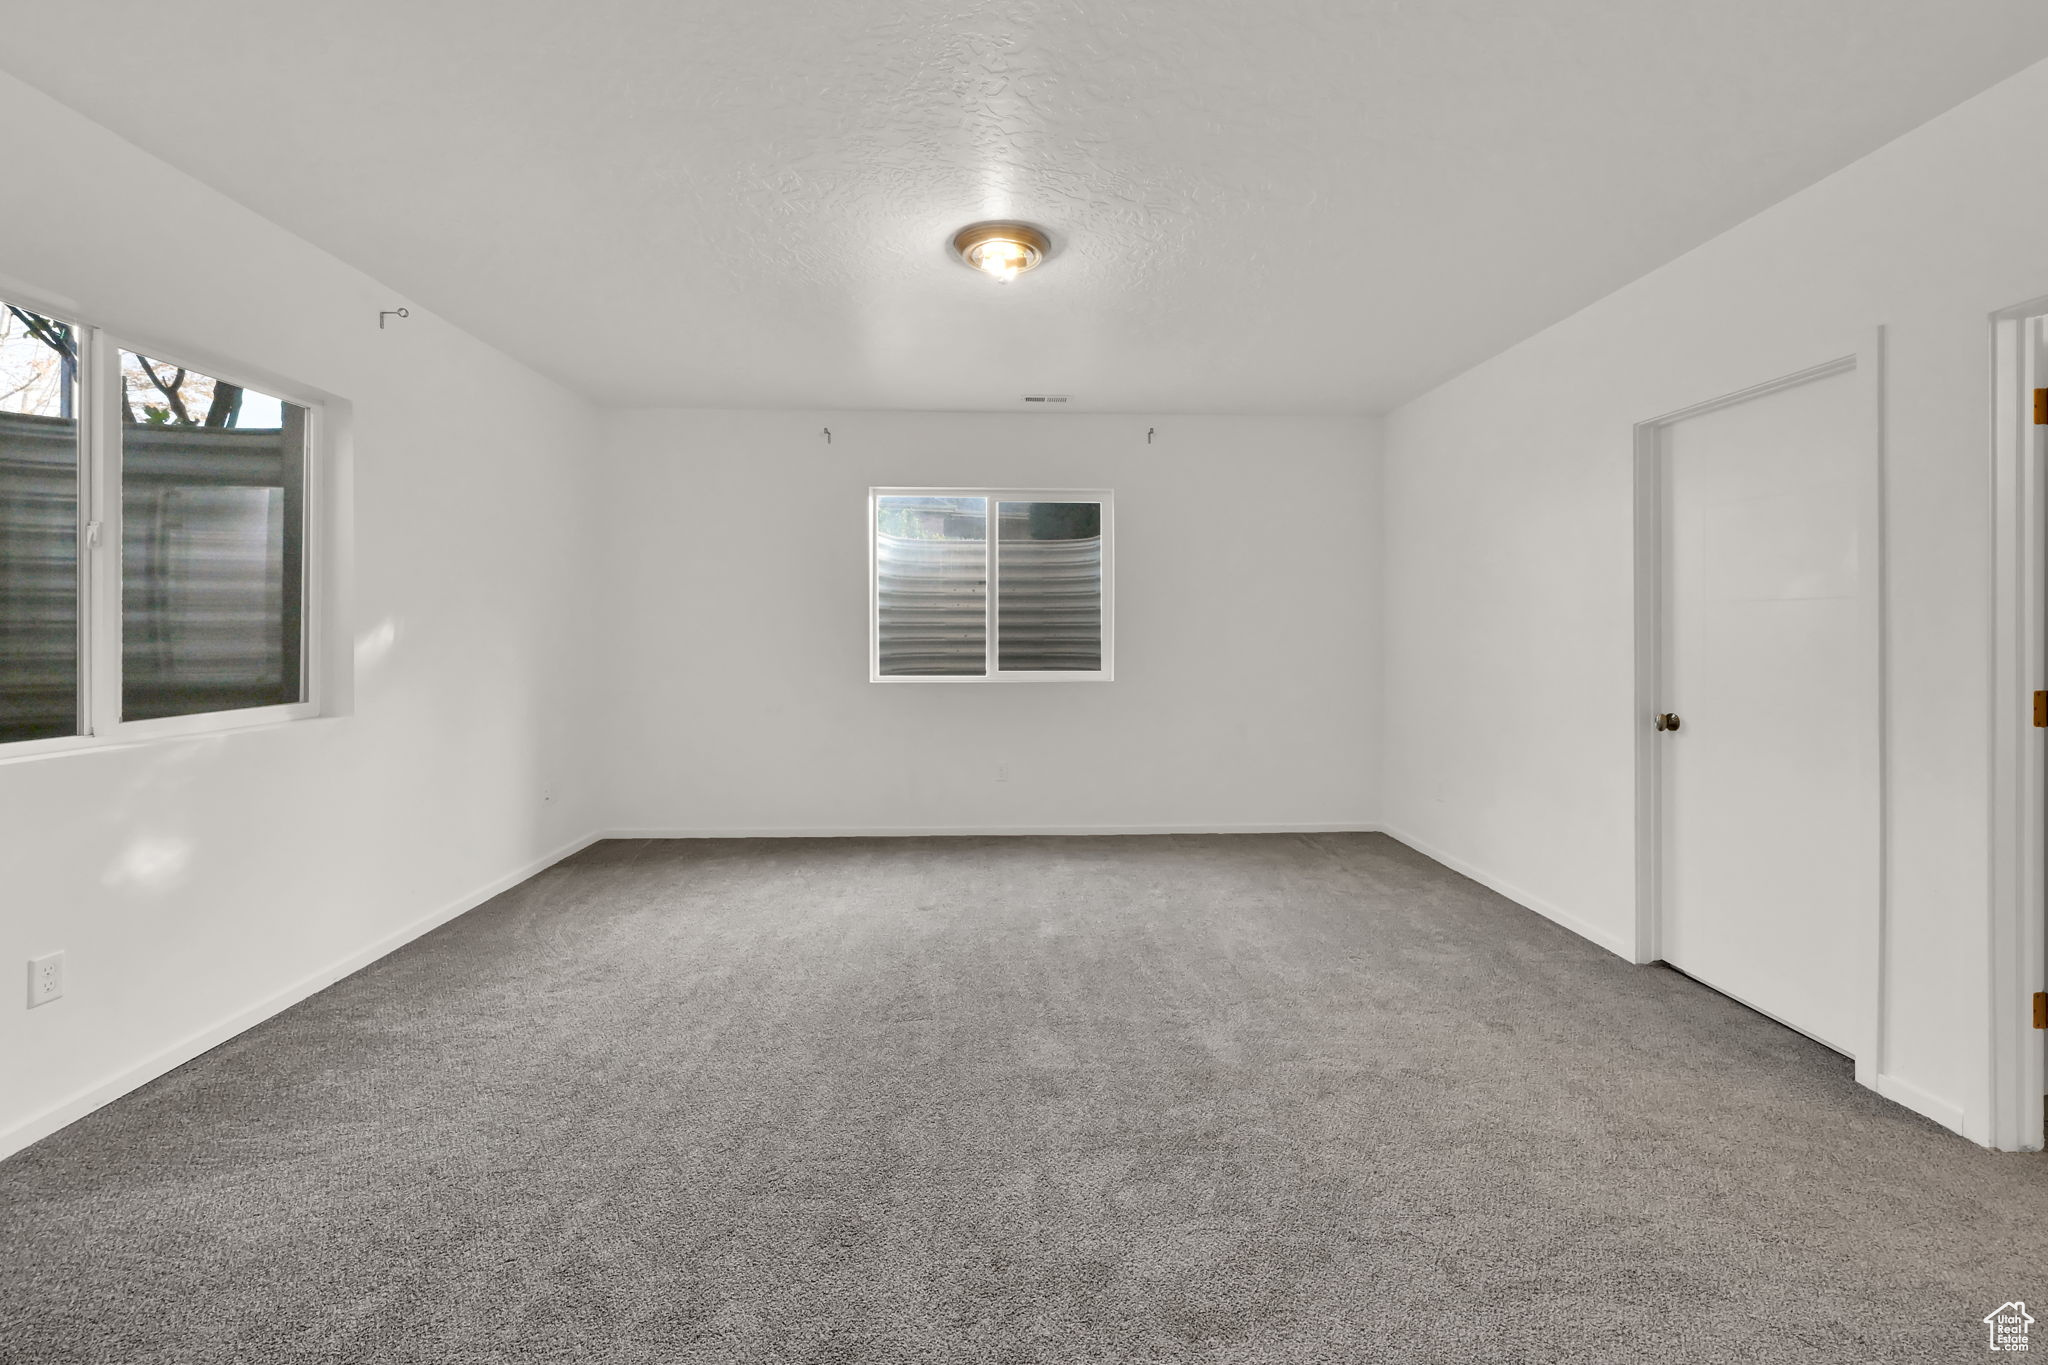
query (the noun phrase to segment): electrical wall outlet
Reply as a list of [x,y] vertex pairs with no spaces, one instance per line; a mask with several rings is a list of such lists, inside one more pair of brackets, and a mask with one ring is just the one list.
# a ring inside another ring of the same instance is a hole
[[55,952],[28,961],[28,1007],[33,1008],[58,999],[63,993],[63,952]]
[[995,776],[994,780],[999,783],[1003,783],[1009,781],[1009,766],[1005,763],[999,763],[996,767]]

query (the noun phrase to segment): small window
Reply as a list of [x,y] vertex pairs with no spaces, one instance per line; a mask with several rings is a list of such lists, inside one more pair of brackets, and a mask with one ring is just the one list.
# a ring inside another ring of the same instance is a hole
[[0,746],[64,747],[89,737],[129,739],[310,714],[308,496],[315,410],[159,356],[126,349],[92,327],[0,301]]
[[1112,605],[1111,496],[1108,492],[997,491],[876,489],[870,495],[871,595],[871,677],[873,681],[1108,680],[1112,675]]

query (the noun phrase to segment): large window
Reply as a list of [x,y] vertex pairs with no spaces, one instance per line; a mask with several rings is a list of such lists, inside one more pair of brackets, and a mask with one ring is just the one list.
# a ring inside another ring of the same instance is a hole
[[873,489],[870,494],[871,596],[870,676],[874,681],[1107,680],[1112,676],[1113,612],[1111,534],[1112,497],[1108,492]]
[[52,744],[87,736],[130,738],[208,727],[207,716],[247,721],[309,714],[306,556],[312,409],[117,342],[93,328],[0,302],[0,745]]

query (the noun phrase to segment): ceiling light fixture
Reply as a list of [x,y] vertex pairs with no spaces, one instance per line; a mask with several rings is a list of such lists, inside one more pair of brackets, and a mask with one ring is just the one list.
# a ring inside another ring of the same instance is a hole
[[965,264],[991,276],[1001,283],[1006,283],[1041,263],[1050,252],[1050,240],[1045,232],[1028,224],[1009,221],[990,221],[972,224],[958,231],[952,239],[953,250]]

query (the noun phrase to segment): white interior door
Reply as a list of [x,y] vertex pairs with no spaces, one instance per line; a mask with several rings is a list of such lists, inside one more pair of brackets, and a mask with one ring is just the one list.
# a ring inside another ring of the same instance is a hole
[[1677,728],[1656,733],[1659,786],[1659,951],[1672,966],[1840,1051],[1856,1056],[1870,1036],[1879,909],[1877,547],[1873,533],[1876,457],[1865,378],[1851,366],[1671,422],[1660,432],[1661,614],[1656,711],[1677,716]]

